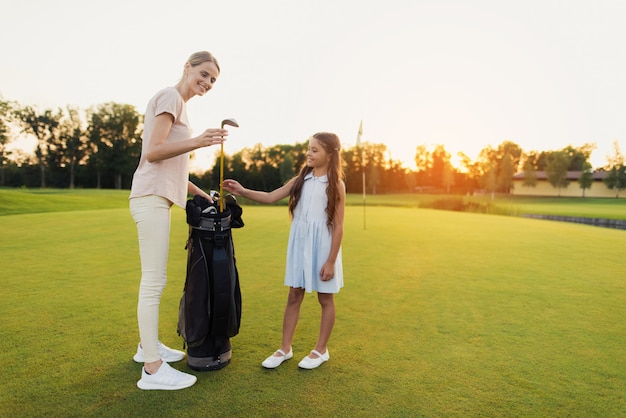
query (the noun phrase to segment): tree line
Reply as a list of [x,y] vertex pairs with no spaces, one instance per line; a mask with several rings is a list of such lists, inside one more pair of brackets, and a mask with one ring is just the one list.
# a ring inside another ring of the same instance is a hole
[[[42,110],[0,98],[0,186],[16,187],[95,188],[128,189],[141,152],[141,135],[143,128],[143,116],[132,105],[109,102],[86,109],[71,107]],[[525,185],[535,185],[537,172],[544,171],[550,183],[556,188],[566,187],[569,181],[567,171],[580,171],[579,185],[583,190],[591,186],[593,169],[588,159],[596,145],[569,146],[559,150],[524,152],[520,146],[510,141],[505,141],[496,147],[488,146],[482,149],[476,161],[459,153],[460,167],[453,166],[451,156],[442,144],[431,147],[417,144],[414,158],[417,169],[408,169],[398,160],[391,159],[385,144],[364,142],[358,147],[342,149],[347,190],[353,193],[361,193],[363,173],[366,179],[366,192],[370,194],[424,191],[438,193],[471,194],[479,190],[488,193],[511,193],[514,173],[523,171]],[[292,144],[265,146],[260,144],[243,149],[227,157],[224,172],[227,177],[236,178],[248,187],[263,190],[270,190],[278,187],[295,175],[306,160],[307,142],[296,142]],[[615,154],[604,169],[608,171],[605,181],[608,187],[617,191],[626,188],[626,166],[616,141]],[[219,181],[219,158],[205,173],[192,173],[192,179],[205,189],[216,188]],[[20,153],[10,150],[9,145],[26,135],[37,140],[32,153]]]

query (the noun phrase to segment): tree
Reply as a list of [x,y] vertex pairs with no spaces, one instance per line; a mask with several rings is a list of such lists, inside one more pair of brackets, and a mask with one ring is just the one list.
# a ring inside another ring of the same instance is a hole
[[[381,184],[385,177],[384,172],[386,168],[385,154],[387,153],[387,147],[383,144],[374,144],[367,142],[363,142],[358,146],[342,151],[342,157],[344,164],[344,171],[346,178],[346,187],[349,192],[354,193],[362,193],[364,187],[363,180],[366,182],[365,189],[370,186],[373,194],[377,194],[377,186]],[[303,159],[302,164],[305,164]]]
[[382,170],[382,183],[384,186],[385,192],[392,193],[404,192],[414,190],[415,185],[414,182],[414,176],[410,173],[408,169],[404,167],[402,161],[394,160],[390,157],[384,170]]
[[578,182],[582,191],[582,196],[584,199],[586,192],[585,194],[586,189],[592,188],[593,180],[593,175],[592,166],[589,162],[585,161],[583,165],[583,169],[578,179]]
[[537,183],[537,178],[536,161],[538,157],[537,153],[531,152],[525,156],[525,159],[523,167],[524,176],[523,185],[530,187],[535,187]]
[[567,170],[576,171],[583,171],[585,167],[585,163],[590,159],[591,154],[596,147],[596,144],[587,143],[577,148],[570,145],[566,147],[561,150],[568,154],[570,158],[570,163]]
[[520,146],[511,141],[503,141],[495,151],[494,157],[497,163],[497,190],[504,193],[509,194],[513,186],[513,176],[518,170],[523,152]]
[[56,135],[52,136],[49,141],[47,147],[48,177],[53,187],[75,187],[75,173],[77,165],[85,160],[87,148],[87,133],[84,127],[84,121],[78,108],[67,106],[60,119]]
[[495,150],[492,146],[488,146],[482,149],[478,158],[478,162],[480,173],[480,183],[483,188],[490,192],[493,199],[495,192],[499,192],[509,194],[513,186],[513,177],[519,166],[522,155],[522,150],[518,145],[510,141],[504,141]]
[[365,158],[367,162],[366,166],[367,172],[366,180],[371,189],[372,194],[377,194],[377,188],[381,183],[382,176],[380,172],[386,168],[385,156],[387,149],[386,145],[382,144],[374,144],[365,142],[361,144],[361,145],[366,156]]
[[563,150],[561,151],[555,151],[547,155],[546,162],[546,168],[545,168],[547,179],[553,187],[557,188],[559,197],[560,197],[562,188],[566,188],[569,184],[569,181],[567,177],[567,173],[570,162],[570,156],[568,152]]
[[604,180],[605,183],[609,189],[616,189],[616,198],[619,198],[619,193],[621,190],[626,188],[626,168],[624,155],[620,151],[619,143],[615,139],[613,142],[613,156],[607,156],[607,161],[608,163],[606,168],[608,173]]
[[113,184],[116,189],[121,189],[125,177],[130,184],[130,179],[139,159],[141,148],[138,138],[140,134],[139,125],[141,120],[141,116],[132,105],[109,102],[98,106],[95,110],[90,110],[90,127],[89,132],[90,142],[93,149],[92,162],[97,172],[97,187],[101,188],[102,174],[107,173],[113,175]]
[[473,194],[475,190],[480,187],[480,181],[482,174],[482,169],[481,165],[476,161],[472,161],[470,157],[460,151],[458,154],[460,161],[460,168],[465,171],[464,176],[465,189],[466,189],[468,193]]
[[449,193],[451,187],[454,183],[454,172],[450,160],[451,156],[445,149],[443,145],[436,145],[431,155],[431,176],[434,186],[441,187],[445,189]]
[[431,170],[433,163],[432,154],[426,145],[423,144],[416,147],[414,159],[416,164],[416,176],[415,182],[417,186],[431,186]]
[[68,106],[66,116],[62,121],[59,128],[60,132],[59,136],[60,146],[63,150],[60,160],[61,166],[66,166],[69,171],[69,187],[73,189],[75,186],[75,171],[78,164],[82,162],[87,155],[88,147],[88,132],[83,126],[83,120],[78,109]]
[[504,193],[509,194],[511,189],[513,188],[513,176],[516,171],[516,167],[515,158],[508,150],[502,157],[499,168],[498,183],[498,189],[504,192]]
[[[589,160],[592,151],[596,148],[595,144],[587,143],[579,147],[568,146],[559,151],[567,155],[569,158],[569,162],[567,170],[574,171],[582,171],[584,162]],[[537,170],[546,170],[546,166],[548,165],[548,160],[555,151],[541,151],[537,156],[535,163]]]
[[279,164],[279,171],[281,182],[285,183],[295,176],[295,170],[293,158],[291,154],[287,153],[284,157],[283,161]]
[[432,181],[432,185],[436,187],[442,187],[444,182],[444,173],[446,162],[450,161],[450,155],[445,149],[443,145],[440,144],[435,146],[431,154],[431,158],[430,171],[431,169],[430,177]]
[[477,162],[479,173],[479,185],[486,191],[490,193],[492,199],[494,198],[497,187],[498,162],[496,156],[496,151],[492,146],[487,146],[480,151]]
[[62,110],[58,109],[56,113],[49,108],[40,113],[31,106],[15,109],[14,114],[21,123],[24,132],[34,135],[37,140],[37,145],[35,151],[36,156],[40,170],[40,187],[46,188],[46,169],[48,165],[48,152],[52,139],[58,134],[57,130],[62,114]]
[[619,198],[620,191],[626,188],[626,165],[621,164],[612,166],[604,180],[605,183],[609,189],[615,189],[616,193],[615,197]]
[[259,142],[253,147],[242,150],[242,160],[246,165],[246,169],[249,173],[251,188],[267,191],[272,190],[280,185],[280,175],[278,165],[275,161],[271,161],[268,149],[263,147]]
[[495,192],[497,188],[497,163],[494,161],[487,161],[483,168],[483,174],[481,178],[481,184],[484,189],[489,192],[492,200],[493,200],[495,196]]
[[11,132],[10,125],[14,104],[8,101],[3,100],[0,95],[0,186],[5,186],[5,169],[9,159],[11,152],[7,150],[7,145],[11,142],[10,130]]
[[451,189],[455,184],[455,176],[456,172],[449,159],[445,162],[444,166],[442,182],[443,187],[446,189],[446,193],[450,193]]
[[[306,151],[307,145],[303,143],[288,145],[281,144],[263,148],[262,144],[257,144],[251,148],[245,148],[229,157],[225,169],[225,175],[231,176],[239,180],[248,187],[268,191],[279,187],[296,175],[306,159]],[[216,158],[216,163],[212,169],[211,179],[207,181],[211,184],[216,184],[219,180],[219,166]]]
[[346,184],[346,189],[350,192],[360,189],[361,182],[361,178],[359,174],[360,160],[360,153],[358,147],[351,147],[341,151],[344,165],[345,182]]

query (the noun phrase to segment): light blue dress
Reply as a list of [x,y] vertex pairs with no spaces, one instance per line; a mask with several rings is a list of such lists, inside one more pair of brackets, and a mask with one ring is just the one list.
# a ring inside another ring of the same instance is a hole
[[304,288],[306,292],[337,293],[343,286],[342,254],[340,248],[335,264],[335,277],[328,281],[321,281],[320,276],[321,268],[327,260],[331,247],[332,237],[327,225],[327,216],[325,211],[327,204],[326,190],[328,183],[328,176],[315,177],[310,172],[305,178],[300,199],[294,211],[288,243],[286,262],[285,285],[296,288]]

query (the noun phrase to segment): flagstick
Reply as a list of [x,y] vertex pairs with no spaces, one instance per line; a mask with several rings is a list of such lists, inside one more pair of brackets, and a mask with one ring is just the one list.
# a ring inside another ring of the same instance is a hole
[[363,131],[363,124],[361,119],[357,136],[357,141],[356,145],[360,153],[362,174],[362,181],[363,203],[363,229],[366,230],[366,188],[365,173],[365,169],[363,155],[363,150],[361,146],[361,138]]
[[363,165],[362,170],[363,168],[362,177],[363,198],[363,228],[365,231],[366,227],[366,191],[365,172],[365,168]]

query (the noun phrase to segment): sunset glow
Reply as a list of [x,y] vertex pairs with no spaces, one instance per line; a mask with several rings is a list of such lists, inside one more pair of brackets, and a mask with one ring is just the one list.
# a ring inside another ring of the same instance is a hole
[[[242,127],[233,132],[224,148],[228,154],[259,143],[266,145],[300,143],[317,131],[336,131],[346,148],[354,146],[360,120],[364,125],[363,141],[387,144],[391,157],[412,167],[416,146],[443,144],[454,160],[460,151],[475,159],[481,149],[512,140],[524,150],[557,150],[569,145],[598,144],[591,158],[595,168],[604,165],[614,139],[624,144],[626,136],[626,85],[622,76],[626,60],[621,43],[626,37],[624,2],[574,0],[569,2],[534,0],[524,2],[446,1],[339,2],[326,0],[306,2],[245,2],[211,4],[210,26],[189,19],[194,10],[207,10],[207,3],[193,0],[176,9],[158,1],[125,2],[113,0],[97,11],[88,3],[76,0],[57,2],[23,0],[5,9],[0,34],[5,39],[20,39],[2,46],[3,62],[12,64],[0,67],[0,93],[6,99],[40,107],[91,106],[111,102],[133,104],[142,114],[149,99],[158,89],[177,83],[188,55],[197,50],[211,50],[219,60],[222,72],[212,92],[188,101],[190,121],[196,132],[215,126],[224,118],[235,117]],[[166,26],[172,35],[155,42],[145,41]],[[200,153],[198,158],[211,159],[212,150]]]

